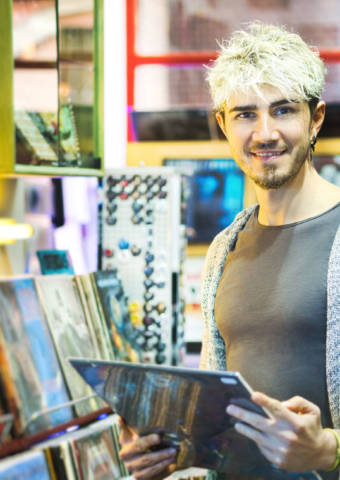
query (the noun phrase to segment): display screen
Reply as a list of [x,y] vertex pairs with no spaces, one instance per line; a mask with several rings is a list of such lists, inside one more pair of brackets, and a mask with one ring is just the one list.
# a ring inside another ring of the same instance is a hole
[[199,244],[210,243],[216,234],[231,224],[237,213],[243,209],[244,186],[244,176],[242,172],[232,159],[164,159],[163,164],[169,166],[175,166],[183,173],[185,186],[185,221],[187,228],[187,235],[189,244]]
[[209,113],[206,109],[185,109],[181,110],[157,111],[135,111],[131,112],[131,116],[134,136],[136,141],[170,141],[193,140],[209,140],[215,137],[211,131]]

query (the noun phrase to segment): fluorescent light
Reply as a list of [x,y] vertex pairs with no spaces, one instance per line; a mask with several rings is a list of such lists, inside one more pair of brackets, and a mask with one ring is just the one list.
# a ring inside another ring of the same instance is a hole
[[5,218],[0,218],[0,245],[9,244],[13,243],[18,240],[26,239],[32,236],[34,231],[32,226],[28,224],[20,223],[16,223],[15,219]]

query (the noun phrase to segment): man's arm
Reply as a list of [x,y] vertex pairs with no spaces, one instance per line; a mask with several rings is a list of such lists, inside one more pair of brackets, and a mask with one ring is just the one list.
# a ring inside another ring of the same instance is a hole
[[314,404],[301,397],[294,397],[284,402],[279,401],[258,392],[253,392],[252,399],[255,403],[263,407],[272,415],[271,420],[254,413],[232,405],[227,406],[227,413],[246,423],[236,423],[235,428],[239,433],[255,441],[264,456],[272,463],[285,470],[293,472],[299,472],[315,470],[325,470],[330,468],[335,464],[337,449],[337,442],[333,433],[322,428],[321,422],[320,409]]

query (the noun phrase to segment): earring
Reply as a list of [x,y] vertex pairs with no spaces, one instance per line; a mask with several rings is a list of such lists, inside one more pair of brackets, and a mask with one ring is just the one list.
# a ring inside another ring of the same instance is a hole
[[317,137],[315,136],[314,135],[311,139],[310,144],[311,149],[314,153],[315,149],[315,145],[317,141]]

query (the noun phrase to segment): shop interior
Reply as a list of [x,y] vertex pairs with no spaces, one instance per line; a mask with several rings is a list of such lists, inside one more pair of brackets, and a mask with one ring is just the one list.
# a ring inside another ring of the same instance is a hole
[[[70,474],[73,451],[62,435],[87,428],[102,444],[102,454],[114,479],[129,477],[117,455],[118,431],[110,408],[79,382],[61,357],[76,356],[93,358],[198,368],[202,331],[200,308],[200,277],[207,248],[216,234],[231,223],[240,210],[257,202],[254,188],[234,162],[227,143],[216,122],[205,77],[207,65],[215,59],[219,39],[225,38],[236,28],[252,20],[291,25],[308,43],[316,46],[327,67],[325,95],[328,109],[312,161],[322,176],[340,187],[340,6],[336,1],[282,0],[5,0],[0,1],[1,88],[0,105],[0,320],[0,393],[0,479],[20,477],[2,477],[1,461],[12,469],[18,454],[42,468],[40,478],[90,478],[80,472],[86,462],[95,462],[84,435],[76,435],[69,440],[78,453],[77,475]],[[63,474],[50,475],[57,455],[66,457]],[[174,478],[210,478],[203,472]],[[51,368],[40,368],[42,350]],[[28,322],[42,322],[30,334]],[[309,4],[322,6],[323,15]],[[63,384],[51,389],[52,382]]]

